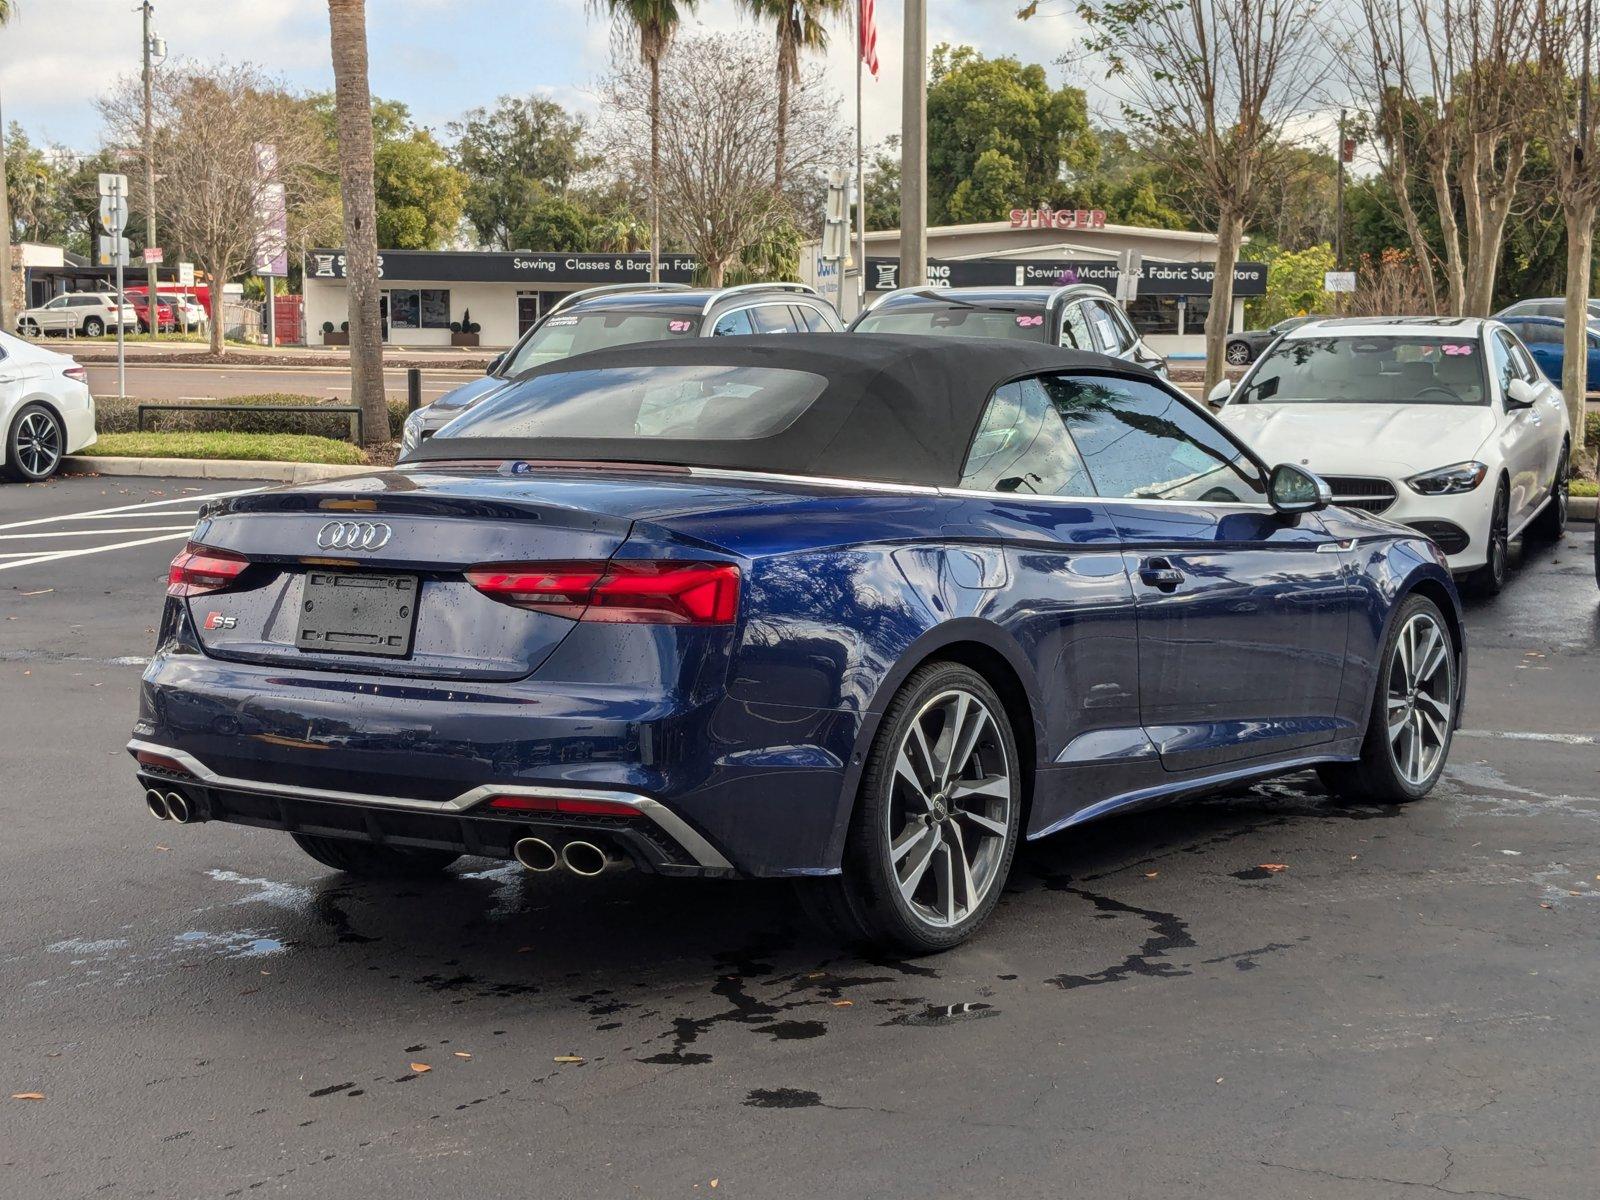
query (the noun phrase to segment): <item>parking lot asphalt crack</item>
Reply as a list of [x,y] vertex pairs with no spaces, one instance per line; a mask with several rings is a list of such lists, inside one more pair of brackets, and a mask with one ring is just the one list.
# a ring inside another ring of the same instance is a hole
[[1459,1190],[1442,1186],[1454,1167],[1453,1158],[1448,1150],[1444,1150],[1446,1157],[1446,1169],[1439,1179],[1432,1182],[1404,1179],[1375,1175],[1346,1174],[1318,1168],[1301,1167],[1257,1158],[1257,1165],[1351,1183],[1367,1183],[1429,1190],[1452,1196],[1500,1198],[1498,1200],[1537,1200],[1537,1198],[1521,1194],[1479,1190]]

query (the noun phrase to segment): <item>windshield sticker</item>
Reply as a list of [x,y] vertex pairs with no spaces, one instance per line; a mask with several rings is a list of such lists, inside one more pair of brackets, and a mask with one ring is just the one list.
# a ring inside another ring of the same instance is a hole
[[692,321],[687,319],[675,319],[669,321],[668,326],[669,331],[673,333],[686,333],[692,328]]
[[1448,356],[1470,356],[1474,351],[1473,345],[1469,344],[1444,344],[1442,348],[1444,354]]
[[552,326],[576,325],[579,319],[575,316],[554,316],[547,319],[546,324]]
[[1044,322],[1044,318],[1042,314],[1034,315],[1017,315],[1015,319],[1016,326],[1024,328],[1042,326]]

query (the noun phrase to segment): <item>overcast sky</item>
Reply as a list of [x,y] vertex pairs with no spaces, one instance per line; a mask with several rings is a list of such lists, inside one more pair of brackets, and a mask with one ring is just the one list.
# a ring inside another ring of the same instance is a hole
[[[467,109],[490,103],[501,94],[541,93],[583,110],[591,108],[590,87],[608,66],[608,28],[588,15],[584,0],[367,0],[371,75],[375,95],[405,101],[420,122],[440,129]],[[60,142],[78,150],[94,149],[101,139],[94,101],[118,75],[139,69],[140,23],[135,0],[18,0],[18,16],[0,35],[0,91],[6,123],[18,120],[33,141]],[[332,88],[326,0],[156,0],[156,25],[175,59],[250,61],[304,89]],[[941,41],[973,43],[990,56],[1009,53],[1047,66],[1058,83],[1065,77],[1051,63],[1072,45],[1076,22],[1065,16],[1041,17],[1025,24],[1015,19],[1018,0],[930,0],[930,47]],[[899,119],[900,2],[878,0],[880,78],[867,80],[865,107],[868,142],[895,130]],[[730,0],[703,0],[692,26],[719,31],[754,28]],[[853,114],[853,39],[841,29],[828,60],[831,77]]]

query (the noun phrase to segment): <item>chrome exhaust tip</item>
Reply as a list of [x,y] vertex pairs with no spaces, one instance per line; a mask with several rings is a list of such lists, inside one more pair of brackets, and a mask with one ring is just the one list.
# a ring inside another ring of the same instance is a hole
[[513,855],[517,862],[532,872],[544,873],[555,869],[560,860],[555,850],[548,842],[536,837],[524,837],[513,844]]
[[569,841],[563,847],[561,853],[561,862],[568,870],[577,875],[585,877],[599,876],[609,865],[609,858],[601,848],[591,843],[583,841]]
[[161,792],[154,789],[148,789],[145,794],[145,802],[150,813],[158,820],[166,821],[172,818],[167,806],[166,801]]
[[192,809],[187,799],[177,792],[169,792],[164,799],[164,804],[170,819],[180,824],[189,823],[192,818]]

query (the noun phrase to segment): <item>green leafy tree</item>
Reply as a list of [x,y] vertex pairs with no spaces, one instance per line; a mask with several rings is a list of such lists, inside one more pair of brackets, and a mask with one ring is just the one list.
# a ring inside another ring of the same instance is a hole
[[900,223],[900,160],[898,135],[891,135],[869,155],[864,174],[866,227],[869,231],[896,230]]
[[1293,316],[1316,314],[1325,310],[1330,298],[1324,290],[1324,273],[1337,268],[1332,246],[1325,242],[1299,250],[1287,250],[1265,246],[1253,248],[1252,257],[1267,262],[1267,291],[1265,296],[1247,301],[1248,320],[1252,327],[1264,327]]
[[1068,87],[1052,88],[1042,66],[1022,63],[1014,57],[987,58],[972,47],[941,44],[933,51],[928,95],[929,201],[931,222],[996,220],[1004,217],[1011,207],[1045,200],[1061,192],[1063,166],[1071,174],[1088,173],[1098,160],[1099,145],[1090,125],[1083,90]]
[[462,217],[465,191],[463,176],[450,162],[448,153],[426,129],[413,129],[404,137],[381,140],[375,149],[375,177],[379,246],[396,249],[429,250],[441,248],[454,233]]
[[539,200],[525,208],[520,215],[519,222],[510,232],[512,245],[507,248],[558,251],[584,251],[588,249],[595,229],[599,222],[597,216],[591,210],[572,200],[552,196]]
[[589,164],[580,147],[585,123],[555,102],[544,98],[503,96],[490,108],[476,108],[449,127],[456,140],[456,165],[465,178],[465,216],[481,243],[510,251],[520,244],[512,234],[530,223],[533,209],[553,198],[565,198],[577,175]]

